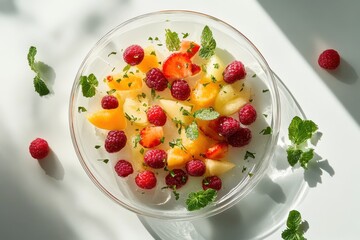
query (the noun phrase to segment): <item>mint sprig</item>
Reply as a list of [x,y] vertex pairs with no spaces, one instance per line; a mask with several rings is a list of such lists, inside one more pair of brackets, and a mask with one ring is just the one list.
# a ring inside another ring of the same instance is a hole
[[206,190],[201,190],[197,192],[191,192],[186,200],[187,210],[190,211],[198,210],[205,207],[211,203],[216,199],[217,195],[217,191],[213,189],[209,188]]
[[33,71],[37,74],[36,75],[34,78],[33,82],[35,90],[40,96],[43,96],[49,94],[50,92],[47,86],[44,81],[41,77],[39,69],[38,70],[36,66],[35,55],[37,54],[37,50],[36,47],[32,46],[29,49],[29,51],[27,57],[29,65],[32,71]]
[[302,145],[308,141],[318,129],[318,127],[313,121],[309,120],[302,120],[299,116],[295,116],[292,120],[288,128],[288,136],[293,145],[288,147],[287,152],[287,158],[290,165],[293,166],[299,162],[301,166],[305,169],[307,169],[308,162],[314,157],[314,149],[310,148],[306,149]]
[[201,37],[201,48],[199,52],[199,56],[204,59],[208,59],[215,54],[216,44],[216,42],[213,36],[212,32],[208,26],[205,26],[202,32]]
[[198,138],[199,134],[198,126],[196,122],[194,120],[190,125],[185,128],[186,137],[190,139],[190,140],[194,140]]
[[89,76],[81,76],[80,79],[80,83],[82,90],[83,96],[88,98],[93,97],[96,93],[96,88],[98,85],[98,81],[96,77],[92,72]]
[[297,210],[293,210],[289,212],[289,213],[286,225],[287,225],[287,228],[283,231],[281,235],[283,240],[306,240],[303,235],[304,233],[302,229],[301,230],[302,219],[301,215]]
[[219,113],[212,108],[203,108],[194,112],[194,117],[198,119],[205,120],[213,120],[219,117],[220,115]]
[[166,46],[169,51],[178,51],[180,48],[180,40],[177,33],[175,32],[173,32],[169,29],[165,29]]

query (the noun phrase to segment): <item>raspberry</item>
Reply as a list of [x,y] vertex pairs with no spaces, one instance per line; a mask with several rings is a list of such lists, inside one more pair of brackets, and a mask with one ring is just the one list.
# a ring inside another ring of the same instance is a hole
[[183,101],[187,99],[190,95],[191,90],[188,84],[185,80],[176,80],[172,83],[171,90],[171,94],[175,99]]
[[241,147],[246,145],[250,143],[252,136],[250,129],[246,128],[239,128],[235,133],[227,137],[227,140],[230,145],[234,147]]
[[225,69],[223,73],[223,78],[226,83],[234,83],[234,82],[245,78],[246,74],[246,71],[244,65],[239,61],[234,61],[228,65]]
[[222,182],[220,178],[216,176],[209,176],[211,177],[206,177],[202,182],[202,186],[204,190],[207,190],[209,188],[216,190],[220,190],[222,186]]
[[171,171],[170,172],[165,178],[166,185],[170,187],[176,187],[176,189],[178,189],[185,185],[188,179],[188,177],[187,173],[180,169],[175,169]]
[[132,66],[137,65],[143,60],[144,56],[144,51],[142,47],[138,45],[132,45],[125,49],[125,50],[123,54],[124,61],[128,64]]
[[152,171],[146,170],[145,171],[139,172],[135,178],[135,182],[137,185],[139,187],[143,189],[151,189],[155,187],[157,182],[156,176],[155,175]]
[[126,177],[131,174],[133,173],[133,168],[131,163],[125,160],[119,160],[116,164],[114,168],[115,168],[116,173],[121,177]]
[[105,140],[105,148],[107,152],[112,153],[120,151],[126,144],[127,138],[124,132],[122,131],[117,130],[113,130],[109,132]]
[[152,68],[146,73],[146,77],[145,81],[147,86],[157,91],[162,91],[166,89],[167,87],[168,81],[163,74],[160,69],[156,68]]
[[200,160],[196,159],[190,160],[192,161],[187,162],[185,167],[187,172],[190,176],[200,176],[204,175],[205,171],[206,171],[206,167],[204,162]]
[[245,125],[249,125],[256,121],[257,113],[255,109],[252,105],[248,104],[244,105],[239,111],[238,116],[239,114],[239,119],[240,123],[244,124]]
[[319,66],[325,69],[332,70],[336,69],[339,66],[340,62],[340,56],[338,52],[336,50],[332,49],[327,49],[319,55],[318,62]]
[[146,152],[144,156],[144,162],[149,166],[156,169],[163,168],[165,167],[165,165],[167,158],[167,153],[163,150],[158,149],[154,149]]
[[148,121],[156,126],[163,126],[166,122],[167,118],[165,113],[161,107],[157,105],[155,105],[151,107],[147,110],[147,115]]
[[107,95],[103,97],[101,101],[101,105],[103,109],[113,109],[117,108],[119,104],[117,98],[111,95]]
[[218,129],[218,133],[223,136],[226,137],[227,137],[233,134],[240,129],[240,125],[239,121],[231,117],[220,117],[217,121]]
[[29,147],[29,151],[32,157],[39,160],[44,158],[48,155],[49,151],[49,147],[47,141],[41,138],[37,138],[31,142]]

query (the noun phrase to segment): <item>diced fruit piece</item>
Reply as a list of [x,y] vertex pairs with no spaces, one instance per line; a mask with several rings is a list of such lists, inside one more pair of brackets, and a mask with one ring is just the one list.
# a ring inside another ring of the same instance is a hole
[[188,154],[178,147],[176,147],[169,149],[167,152],[167,165],[168,169],[171,169],[183,167],[186,163],[191,157],[192,156]]
[[202,184],[203,190],[205,190],[209,188],[219,191],[222,187],[222,182],[220,178],[216,176],[210,176],[203,179]]
[[203,120],[197,120],[198,125],[202,132],[207,136],[217,141],[224,141],[225,139],[224,137],[219,135],[218,130],[218,119],[214,119],[216,120],[207,121]]
[[227,137],[227,140],[230,145],[234,147],[241,147],[246,145],[250,143],[252,136],[251,130],[247,128],[242,128],[242,127],[239,129],[233,134]]
[[197,74],[201,71],[201,67],[200,66],[196,64],[192,64],[191,67],[191,69],[192,75],[196,75]]
[[101,105],[103,109],[113,109],[117,108],[119,104],[118,100],[115,96],[109,95],[107,95],[103,97],[101,101]]
[[139,187],[143,189],[151,189],[155,187],[157,182],[156,176],[155,175],[152,171],[146,170],[145,171],[139,172],[135,178],[135,182],[137,185]]
[[127,47],[124,52],[123,54],[123,58],[126,63],[132,66],[139,64],[143,59],[144,57],[144,51],[142,47],[138,45],[132,45],[128,47]]
[[178,79],[183,79],[192,75],[191,66],[192,64],[190,59],[186,54],[178,52],[172,54],[164,61],[163,66],[163,71],[164,75],[167,79],[172,81]]
[[236,82],[236,81],[244,79],[246,75],[246,71],[243,63],[239,61],[233,61],[226,67],[223,73],[223,78],[226,83],[231,83],[229,84]]
[[149,126],[144,128],[140,131],[140,142],[139,142],[143,147],[147,148],[151,148],[159,145],[160,143],[161,145],[161,139],[164,137],[163,128],[158,126]]
[[141,75],[134,73],[127,72],[129,73],[125,73],[117,74],[109,77],[108,76],[106,81],[110,89],[121,90],[132,90],[141,89],[142,87],[142,79]]
[[220,159],[225,157],[228,151],[228,144],[225,142],[219,142],[221,143],[217,143],[209,148],[207,150],[205,153],[205,157],[211,159]]
[[114,168],[118,176],[122,177],[126,177],[131,174],[133,173],[133,169],[132,165],[129,161],[123,160],[119,160],[116,164]]
[[187,125],[188,124],[192,121],[191,116],[187,116],[186,113],[191,113],[191,107],[182,103],[176,101],[163,99],[160,99],[159,102],[162,107],[171,119],[175,119]]
[[146,73],[146,77],[145,81],[147,86],[157,91],[162,91],[166,89],[168,84],[168,81],[163,74],[160,69],[156,68],[152,68]]
[[215,176],[213,175],[219,176],[227,172],[236,166],[235,165],[235,164],[231,162],[227,161],[222,161],[209,159],[205,159],[206,171],[205,175],[208,176]]
[[165,180],[166,185],[173,188],[178,189],[179,189],[184,185],[185,185],[188,179],[188,176],[186,172],[185,172],[181,169],[173,169],[166,175]]
[[214,106],[215,110],[221,114],[222,115],[228,116],[233,114],[239,110],[244,105],[249,102],[250,98],[251,90],[248,83],[246,83],[243,81],[237,81],[236,83],[224,85],[220,90],[218,95],[217,95],[215,99]]
[[186,168],[187,173],[191,176],[201,176],[205,174],[206,168],[205,163],[201,160],[197,159],[193,159],[186,163],[185,170]]
[[140,64],[139,64],[136,66],[141,72],[146,73],[151,69],[154,68],[158,68],[159,66],[159,61],[154,48],[153,46],[150,46],[144,49],[144,57]]
[[133,124],[133,123],[139,125],[145,125],[148,123],[147,116],[145,111],[147,110],[148,102],[147,98],[145,98],[141,99],[141,102],[134,100],[130,98],[126,98],[124,103],[123,106],[125,118]]
[[[204,77],[206,78],[208,83],[210,81],[213,82],[222,82],[223,80],[223,72],[225,68],[225,66],[221,59],[216,55],[213,55],[209,60],[206,65],[205,70],[206,68],[206,72]],[[205,82],[206,81],[202,82],[205,83]]]
[[189,98],[191,90],[187,82],[187,81],[180,79],[173,81],[173,82],[171,86],[171,95],[176,99],[182,101],[184,101]]
[[138,172],[141,171],[143,171],[145,166],[144,167],[143,161],[144,155],[143,155],[145,151],[143,147],[139,143],[140,139],[140,135],[134,135],[129,139],[127,144],[130,144],[131,154],[131,158],[134,170]]
[[239,121],[243,124],[245,125],[249,125],[256,121],[257,113],[255,109],[252,105],[248,104],[247,104],[241,108],[238,113],[239,117]]
[[217,84],[210,82],[206,83],[202,83],[198,82],[195,86],[195,87],[191,93],[191,97],[190,95],[191,101],[195,107],[195,109],[198,109],[211,106],[214,102],[216,97],[219,92],[220,88],[219,88],[218,84]]
[[201,46],[192,41],[189,41],[185,40],[181,42],[180,52],[184,53],[185,54],[190,58],[191,58],[199,51],[200,47]]
[[99,128],[109,130],[121,130],[126,128],[127,124],[121,107],[119,107],[115,109],[103,109],[89,115],[87,117],[90,123]]
[[231,117],[222,116],[217,119],[217,125],[218,133],[223,136],[226,137],[227,137],[233,134],[240,128],[240,124],[239,121]]
[[200,130],[199,132],[199,136],[194,140],[189,139],[186,135],[185,131],[182,131],[181,134],[182,143],[185,148],[187,153],[195,157],[196,158],[201,156],[209,147],[212,143],[211,139],[210,139],[204,135]]
[[166,167],[165,166],[167,158],[167,154],[164,150],[160,149],[151,149],[146,152],[144,156],[144,161],[148,166],[157,169]]
[[119,151],[126,146],[127,138],[124,132],[125,131],[115,130],[111,130],[113,131],[109,131],[105,140],[105,142],[104,146],[107,152],[110,153],[114,153]]
[[166,122],[167,118],[165,113],[163,109],[158,105],[154,105],[149,108],[146,113],[148,121],[156,126],[163,126]]

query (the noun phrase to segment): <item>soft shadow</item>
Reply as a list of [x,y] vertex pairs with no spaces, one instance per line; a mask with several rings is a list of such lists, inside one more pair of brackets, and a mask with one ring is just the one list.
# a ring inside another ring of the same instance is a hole
[[267,195],[274,201],[277,203],[282,204],[286,202],[286,196],[280,185],[276,183],[267,175],[265,175],[262,179],[261,181],[254,190],[262,194]]
[[319,131],[317,131],[317,133],[316,131],[310,140],[311,144],[315,146],[317,146],[318,143],[321,139],[323,135],[323,133]]
[[340,67],[334,71],[329,71],[329,73],[335,77],[335,78],[344,83],[351,85],[355,83],[359,78],[359,77],[356,71],[346,60],[342,58],[341,61],[341,67]]
[[40,75],[40,76],[44,81],[52,94],[53,92],[54,94],[53,87],[56,76],[56,74],[53,68],[50,66],[40,61],[38,61],[35,63],[35,67],[38,71]]
[[65,173],[64,168],[58,158],[56,154],[51,150],[49,154],[46,158],[39,160],[39,164],[46,174],[53,178],[57,180],[63,180]]
[[308,231],[309,227],[309,223],[305,220],[300,224],[299,230],[303,233],[306,233]]
[[329,160],[323,160],[320,156],[315,153],[314,159],[311,160],[308,164],[308,168],[304,173],[304,179],[307,183],[309,187],[313,188],[322,183],[322,179],[323,171],[327,172],[332,178],[335,174],[334,170],[330,165],[328,161]]
[[285,147],[286,146],[284,142],[284,147],[277,145],[275,148],[275,152],[273,160],[272,160],[273,162],[271,163],[275,169],[280,170],[286,170],[289,166],[289,164],[287,160],[287,155]]
[[17,13],[17,9],[15,4],[14,1],[15,0],[0,0],[0,13],[9,14],[13,14]]

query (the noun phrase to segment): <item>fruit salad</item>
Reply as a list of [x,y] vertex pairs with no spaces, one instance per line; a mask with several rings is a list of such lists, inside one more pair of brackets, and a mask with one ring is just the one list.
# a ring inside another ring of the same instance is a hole
[[[171,29],[164,29],[164,35],[160,37],[146,37],[147,44],[129,44],[120,49],[113,49],[106,57],[121,56],[117,66],[101,75],[89,74],[80,77],[80,84],[83,96],[90,103],[86,106],[78,106],[79,113],[86,117],[88,124],[92,127],[97,143],[94,147],[97,151],[101,151],[104,159],[98,161],[99,167],[109,167],[120,188],[126,188],[127,195],[166,209],[176,205],[185,206],[190,211],[199,209],[225,195],[243,179],[252,177],[252,168],[247,168],[246,163],[261,155],[261,148],[265,143],[266,136],[272,133],[268,124],[266,108],[257,109],[266,99],[267,90],[254,69],[249,66],[240,58],[223,57],[211,29],[205,25],[200,37],[192,37],[191,33],[179,33]],[[206,204],[195,205],[203,198],[207,198]]]

